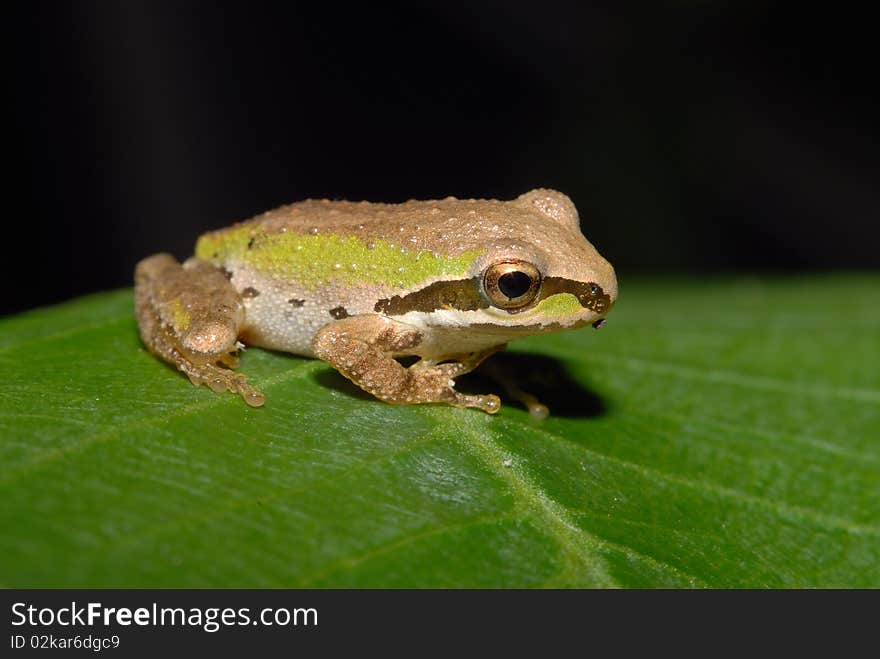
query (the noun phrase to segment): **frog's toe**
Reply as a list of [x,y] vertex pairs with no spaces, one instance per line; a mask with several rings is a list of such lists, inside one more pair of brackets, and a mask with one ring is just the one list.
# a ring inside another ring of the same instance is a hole
[[245,375],[211,364],[206,364],[198,366],[188,362],[178,364],[179,369],[186,374],[194,385],[206,385],[213,391],[217,393],[228,391],[239,394],[249,406],[256,407],[262,406],[266,400],[264,394],[248,383]]
[[490,414],[496,414],[500,409],[501,405],[499,397],[493,394],[477,395],[463,394],[457,393],[456,399],[451,404],[457,407],[472,407],[480,409]]

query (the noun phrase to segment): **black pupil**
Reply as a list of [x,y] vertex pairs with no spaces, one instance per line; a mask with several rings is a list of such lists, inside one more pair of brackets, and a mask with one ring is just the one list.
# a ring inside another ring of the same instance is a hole
[[527,293],[531,287],[532,283],[530,276],[523,272],[519,271],[514,271],[503,274],[499,277],[497,285],[501,293],[510,299],[519,297]]

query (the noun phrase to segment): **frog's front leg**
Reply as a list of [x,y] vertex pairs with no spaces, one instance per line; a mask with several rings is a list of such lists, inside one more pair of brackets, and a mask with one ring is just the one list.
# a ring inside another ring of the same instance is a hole
[[379,315],[360,315],[334,321],[322,327],[314,337],[312,344],[315,355],[327,362],[362,389],[384,401],[396,404],[445,403],[458,407],[477,407],[491,414],[497,412],[500,406],[499,398],[494,395],[470,395],[457,392],[454,388],[454,378],[471,370],[495,349],[462,357],[462,361],[448,361],[440,364],[419,362],[408,368],[403,366],[392,357],[396,354],[417,354],[417,348],[422,339],[422,334],[418,329]]
[[228,390],[240,394],[249,405],[258,406],[264,403],[264,395],[249,384],[244,376],[229,369],[238,366],[238,332],[244,320],[244,307],[240,296],[222,271],[211,264],[195,259],[188,260],[183,266],[168,254],[158,254],[139,262],[135,272],[136,313],[142,340],[149,350],[187,375],[193,384],[205,384],[217,393]]

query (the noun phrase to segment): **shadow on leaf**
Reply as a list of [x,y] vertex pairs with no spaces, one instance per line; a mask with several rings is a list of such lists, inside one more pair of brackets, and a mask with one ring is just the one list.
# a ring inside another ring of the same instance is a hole
[[593,418],[603,415],[608,409],[599,396],[572,377],[564,362],[549,356],[517,352],[501,352],[491,357],[475,371],[456,380],[458,389],[469,392],[496,393],[502,398],[502,404],[521,408],[525,407],[509,389],[518,389],[536,398],[550,409],[550,416],[570,418]]

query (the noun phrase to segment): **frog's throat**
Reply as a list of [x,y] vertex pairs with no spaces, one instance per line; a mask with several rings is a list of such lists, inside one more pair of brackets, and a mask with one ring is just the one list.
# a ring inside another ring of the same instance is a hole
[[326,234],[267,233],[246,223],[233,228],[209,233],[200,237],[196,246],[196,257],[219,265],[243,263],[263,274],[297,282],[305,288],[315,290],[331,282],[349,285],[378,284],[399,290],[412,289],[424,282],[466,276],[474,262],[485,250],[477,249],[451,255],[406,248],[380,239],[365,241],[357,237]]
[[[438,281],[413,292],[378,300],[373,311],[390,316],[399,316],[412,311],[429,312],[440,310],[472,311],[490,308],[490,304],[481,291],[481,277],[448,281]],[[539,294],[530,305],[507,311],[511,316],[525,312],[543,313],[549,316],[561,316],[579,312],[584,308],[601,315],[607,312],[612,304],[610,296],[596,283],[572,280],[560,277],[545,277],[542,282]]]

